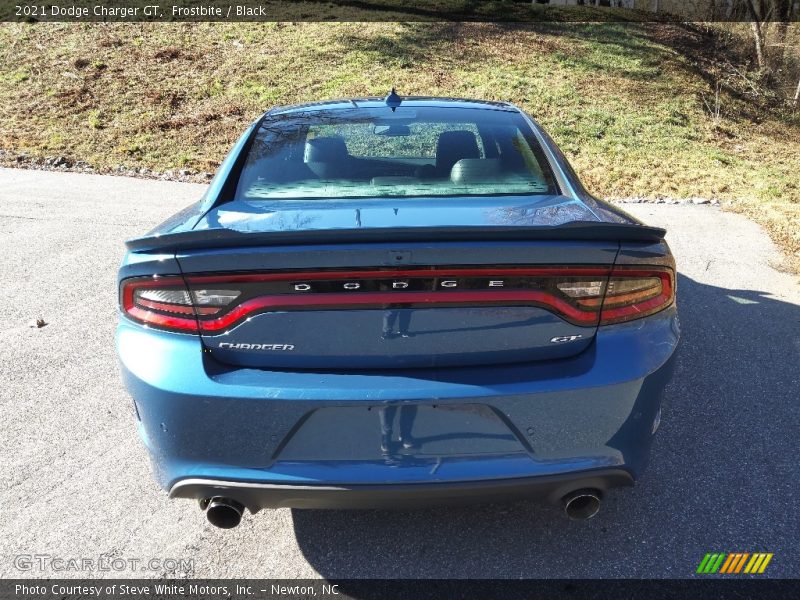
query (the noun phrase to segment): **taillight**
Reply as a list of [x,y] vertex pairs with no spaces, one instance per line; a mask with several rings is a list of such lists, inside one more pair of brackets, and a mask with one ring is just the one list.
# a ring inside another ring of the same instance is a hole
[[156,276],[150,277],[129,279],[122,282],[120,298],[123,311],[132,319],[145,325],[163,329],[187,332],[198,332],[197,318],[214,315],[222,311],[241,294],[241,290],[217,288],[189,290],[181,277],[163,277]]
[[120,301],[123,312],[130,318],[147,326],[186,332],[198,332],[194,306],[182,277],[153,277],[127,279],[122,282],[120,293]]
[[496,306],[524,306],[541,307],[576,325],[591,327],[627,321],[652,314],[669,306],[674,300],[673,270],[659,267],[548,267],[436,267],[399,270],[384,270],[251,273],[204,275],[135,278],[122,281],[121,304],[126,316],[147,326],[176,331],[217,335],[260,313],[279,311],[461,307]]
[[674,274],[670,268],[637,268],[615,267],[610,277],[600,316],[600,325],[625,322],[654,314],[672,305],[675,297]]

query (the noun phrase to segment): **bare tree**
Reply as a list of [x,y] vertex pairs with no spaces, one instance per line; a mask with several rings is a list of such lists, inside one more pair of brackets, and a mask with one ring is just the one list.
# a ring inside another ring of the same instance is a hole
[[772,62],[771,57],[767,50],[767,32],[770,23],[774,23],[777,36],[775,47],[780,48],[781,61],[784,53],[782,49],[785,45],[789,23],[792,19],[793,14],[797,11],[796,0],[740,0],[743,4],[750,24],[754,42],[756,58],[759,68],[765,71],[771,70]]
[[745,4],[750,22],[754,40],[756,57],[759,68],[765,70],[768,68],[767,59],[764,49],[764,32],[763,30],[764,18],[762,10],[763,4],[763,0],[745,0]]

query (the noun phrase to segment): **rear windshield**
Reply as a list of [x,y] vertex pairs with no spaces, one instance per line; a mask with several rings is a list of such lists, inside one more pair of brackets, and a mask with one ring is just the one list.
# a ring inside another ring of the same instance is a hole
[[528,195],[558,194],[549,165],[531,129],[519,113],[500,110],[401,106],[394,112],[387,108],[359,108],[286,113],[268,117],[264,120],[249,152],[237,186],[236,198],[249,200],[286,198],[291,199],[381,197]]

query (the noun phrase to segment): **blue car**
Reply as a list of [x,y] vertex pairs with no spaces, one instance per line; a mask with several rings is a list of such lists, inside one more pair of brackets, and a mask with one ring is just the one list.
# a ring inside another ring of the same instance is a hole
[[272,109],[246,129],[201,199],[143,237],[129,241],[119,276],[120,317],[116,343],[126,386],[134,400],[139,432],[150,454],[158,483],[174,498],[197,499],[214,526],[236,527],[244,512],[277,507],[320,508],[410,507],[435,503],[535,498],[563,505],[570,518],[591,518],[610,488],[632,485],[645,467],[661,414],[661,398],[679,339],[675,263],[661,229],[649,227],[615,207],[590,196],[552,140],[527,114],[509,103],[400,96],[393,91],[387,97],[325,102]]

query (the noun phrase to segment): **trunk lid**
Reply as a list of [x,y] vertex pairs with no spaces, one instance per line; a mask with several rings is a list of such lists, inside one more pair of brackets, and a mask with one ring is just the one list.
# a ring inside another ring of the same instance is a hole
[[142,251],[173,249],[195,303],[204,346],[219,362],[246,367],[297,369],[375,369],[498,364],[563,358],[585,350],[595,335],[599,316],[581,305],[586,294],[606,284],[622,239],[659,239],[664,232],[618,218],[616,223],[603,222],[584,203],[553,195],[531,203],[530,198],[477,198],[456,202],[450,198],[408,199],[369,201],[231,202],[210,210],[190,231],[152,235],[129,243],[129,248]]

